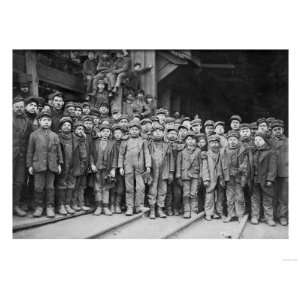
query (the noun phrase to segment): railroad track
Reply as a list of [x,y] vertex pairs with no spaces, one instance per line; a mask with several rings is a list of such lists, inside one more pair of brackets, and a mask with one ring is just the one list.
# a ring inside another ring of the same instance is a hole
[[147,216],[149,209],[145,208],[143,212],[129,217],[123,215],[103,216],[95,216],[90,213],[83,215],[79,215],[67,218],[59,218],[56,220],[41,220],[38,222],[34,219],[27,222],[25,226],[15,226],[14,230],[13,237],[17,239],[67,239],[71,238],[76,239],[121,239],[125,238],[137,239],[141,238],[152,239],[196,238],[241,238],[246,225],[248,216],[244,216],[242,223],[232,222],[225,224],[220,220],[214,220],[209,222],[204,219],[204,213],[193,214],[191,219],[185,219],[180,216],[174,216],[162,219],[158,218],[154,220],[150,220]]

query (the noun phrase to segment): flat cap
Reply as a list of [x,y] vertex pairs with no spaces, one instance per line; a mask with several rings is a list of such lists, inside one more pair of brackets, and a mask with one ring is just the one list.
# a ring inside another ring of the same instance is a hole
[[271,123],[271,127],[272,129],[276,127],[280,127],[284,128],[284,121],[282,120],[277,120],[279,119],[275,120]]
[[165,121],[165,123],[174,123],[175,122],[175,118],[171,117],[167,117]]
[[140,122],[134,121],[130,121],[128,125],[129,128],[136,127],[140,129],[141,129],[141,127]]
[[78,120],[79,121],[76,121],[73,125],[74,129],[77,127],[81,126],[84,127],[84,126],[83,122]]
[[151,118],[152,122],[156,122],[154,121],[159,122],[159,118],[156,116],[152,116]]
[[141,125],[143,125],[147,123],[153,124],[152,123],[151,119],[147,118],[145,118],[140,121]]
[[255,135],[255,137],[258,136],[264,139],[265,141],[267,137],[266,133],[262,132],[256,132]]
[[70,107],[74,107],[75,109],[75,103],[72,101],[70,101],[65,104],[65,109]]
[[253,130],[257,129],[257,122],[253,122],[249,124],[249,128]]
[[83,103],[82,101],[82,105],[81,103],[82,107],[86,107],[86,106],[90,107],[90,103],[88,101],[84,101]]
[[216,141],[220,142],[220,137],[218,135],[214,134],[209,136],[208,137],[208,142]]
[[24,102],[25,99],[23,99],[25,98],[20,95],[17,95],[17,96],[13,98],[13,103],[23,102],[22,101]]
[[82,120],[83,122],[88,121],[93,121],[93,117],[90,115],[86,115],[82,117]]
[[202,124],[202,120],[200,119],[195,119],[191,121],[191,126],[194,127],[192,126],[197,126]]
[[123,133],[124,129],[124,126],[122,126],[119,124],[114,124],[112,127],[113,132],[115,130],[121,130]]
[[154,124],[152,128],[152,131],[159,130],[164,131],[164,126],[163,126],[160,124]]
[[160,108],[156,110],[156,115],[161,114],[167,115],[168,111],[167,113],[166,109],[162,108]]
[[58,91],[55,92],[48,95],[48,99],[53,100],[54,98],[54,97],[58,96],[63,97],[63,93]]
[[100,117],[101,114],[100,113],[98,109],[92,108],[90,112],[90,115],[98,117]]
[[190,129],[186,126],[182,124],[178,127],[178,130],[182,128],[183,129],[189,130]]
[[267,120],[265,119],[267,118],[259,118],[257,121],[257,125],[261,124],[262,123],[267,123],[268,124]]
[[246,123],[241,123],[239,127],[239,129],[243,129],[248,128],[250,129],[250,124]]
[[171,126],[169,127],[168,127],[166,131],[168,132],[171,131],[176,131],[177,132],[178,131],[175,126]]
[[129,118],[128,115],[124,114],[123,114],[119,117],[118,121],[123,120],[121,119],[126,119],[128,122]]
[[204,124],[204,127],[209,126],[214,126],[214,121],[212,120],[206,120]]
[[214,125],[215,129],[218,125],[220,125],[224,127],[225,127],[225,122],[221,121],[217,121],[217,123],[216,121]]
[[227,139],[231,138],[229,137],[234,137],[238,139],[239,139],[240,135],[238,134],[240,133],[234,130],[230,130],[227,134]]
[[234,120],[236,120],[240,122],[242,122],[242,118],[238,115],[232,115],[230,118],[230,122]]
[[183,117],[182,120],[182,122],[186,121],[190,121],[190,117]]
[[111,130],[111,128],[110,124],[104,123],[103,123],[99,126],[99,130],[102,131],[103,129],[107,129]]
[[197,138],[195,132],[191,130],[189,130],[185,136],[185,140],[188,136],[189,137]]
[[43,117],[53,118],[52,117],[51,112],[50,112],[47,110],[43,110],[38,114],[37,118],[40,119]]
[[36,103],[37,106],[41,105],[42,106],[44,105],[45,101],[45,99],[41,97],[31,96],[30,96],[26,98],[25,98],[24,102],[26,106],[27,105],[33,102]]
[[59,121],[59,127],[61,127],[63,123],[68,122],[72,125],[73,123],[72,119],[70,118],[72,117],[64,116],[66,117],[62,117]]

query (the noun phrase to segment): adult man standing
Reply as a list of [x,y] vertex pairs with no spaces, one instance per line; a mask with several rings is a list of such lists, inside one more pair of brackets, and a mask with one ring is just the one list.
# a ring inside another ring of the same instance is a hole
[[25,115],[24,110],[24,99],[20,96],[14,97],[13,106],[13,205],[14,213],[19,216],[26,216],[26,212],[20,208],[20,204],[22,188],[25,181],[26,159],[27,142],[31,131],[31,127],[30,122]]

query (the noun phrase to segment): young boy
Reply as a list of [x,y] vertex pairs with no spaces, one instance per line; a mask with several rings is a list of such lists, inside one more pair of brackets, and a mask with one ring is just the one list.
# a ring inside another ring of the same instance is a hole
[[142,119],[140,123],[141,123],[142,133],[141,131],[141,136],[148,141],[150,141],[152,132],[152,121],[150,119],[146,118],[144,119]]
[[240,147],[239,142],[239,135],[236,131],[231,131],[228,135],[228,146],[224,150],[224,164],[222,165],[226,184],[227,208],[227,217],[222,221],[226,223],[231,221],[233,217],[238,217],[240,222],[245,212],[245,201],[243,189],[246,183],[248,168],[248,163],[247,152]]
[[75,122],[73,127],[74,131],[73,138],[73,174],[75,178],[75,186],[73,194],[72,204],[72,208],[76,211],[87,211],[91,208],[85,205],[84,191],[86,187],[86,175],[88,164],[88,157],[87,146],[88,148],[85,132],[85,127],[81,121]]
[[214,125],[215,130],[215,134],[219,136],[220,140],[220,146],[222,149],[226,147],[227,145],[227,140],[224,134],[225,132],[225,122],[221,121],[217,121]]
[[242,118],[238,115],[234,115],[230,117],[230,124],[231,130],[236,131],[238,132],[239,130],[240,123],[242,122]]
[[[181,198],[182,190],[180,186],[175,182],[174,181],[170,182],[169,180],[167,188],[166,207],[166,211],[168,216],[172,216],[174,214],[179,217],[181,206]],[[176,165],[178,152],[182,150],[184,145],[179,144],[178,141],[178,134],[176,129],[175,126],[173,127],[169,127],[166,131],[166,139],[170,146],[172,151],[174,162],[174,169],[175,167],[174,174],[176,171]]]
[[151,171],[152,181],[149,187],[149,191],[148,196],[150,208],[150,219],[155,219],[156,216],[155,211],[157,204],[157,216],[165,219],[166,215],[163,210],[165,206],[165,200],[167,192],[167,183],[171,184],[174,178],[174,161],[172,149],[168,143],[164,141],[164,127],[161,125],[153,128],[152,131],[152,139],[149,145],[149,153],[150,151],[152,169]]
[[82,115],[82,107],[81,103],[77,103],[79,102],[75,103],[75,117],[77,121],[81,119]]
[[[110,208],[112,213],[116,213],[119,214],[122,212],[121,209],[121,204],[123,195],[125,191],[125,184],[124,177],[120,175],[119,170],[118,168],[116,171],[115,177],[116,181],[114,187],[112,188],[110,197],[111,203]],[[118,158],[120,149],[124,134],[123,132],[124,128],[118,124],[114,124],[112,128],[113,136],[114,146],[116,150],[116,155]]]
[[208,139],[209,136],[214,134],[214,121],[210,120],[206,120],[204,124],[204,127],[205,133]]
[[102,211],[106,215],[113,215],[109,208],[109,190],[113,187],[112,182],[115,177],[116,170],[117,164],[117,155],[116,148],[113,141],[109,139],[111,134],[111,130],[109,125],[102,124],[99,129],[100,131],[100,136],[93,140],[91,152],[91,168],[95,175],[94,192],[95,190],[95,199],[97,206],[94,215],[101,215]]
[[121,145],[119,155],[118,164],[120,175],[125,176],[126,194],[126,205],[127,207],[126,216],[132,216],[134,207],[136,213],[140,212],[143,205],[145,187],[143,177],[143,175],[146,171],[146,174],[150,174],[151,166],[151,159],[148,147],[147,141],[140,137],[141,127],[139,123],[131,122],[129,124],[129,133],[130,137],[125,141]]
[[215,135],[209,135],[208,138],[208,145],[207,158],[203,160],[203,167],[202,169],[203,173],[202,175],[203,183],[206,189],[205,202],[204,206],[205,216],[206,220],[210,221],[212,218],[219,219],[223,214],[224,191],[225,184],[223,170],[223,163],[222,154],[220,151],[220,141],[219,136]]
[[277,169],[276,188],[277,192],[276,207],[276,215],[279,221],[282,226],[286,226],[288,223],[288,138],[284,134],[284,122],[280,120],[276,120],[271,124],[272,132],[272,138],[271,142],[273,147],[277,152],[278,164]]
[[275,226],[274,217],[273,199],[274,195],[274,188],[273,183],[275,182],[277,171],[277,159],[276,154],[271,147],[266,141],[266,137],[265,133],[257,132],[255,138],[255,148],[253,156],[253,179],[254,183],[253,187],[253,191],[251,199],[251,224],[258,224],[260,216],[261,208],[261,201],[263,208],[264,216],[266,223],[270,226]]
[[[54,200],[55,196],[54,185],[55,174],[61,174],[61,166],[63,162],[63,158],[59,141],[59,136],[50,130],[51,126],[51,113],[42,111],[38,117],[40,127],[30,135],[27,153],[27,165],[29,174],[34,175],[34,191],[35,209],[33,215],[35,217],[42,217],[44,203],[46,208],[46,215],[51,218],[55,216],[54,207]],[[44,193],[46,190],[46,201],[44,202]]]
[[202,120],[200,119],[195,119],[191,121],[191,130],[195,132],[196,136],[199,136],[201,132],[202,124]]
[[179,184],[183,189],[183,198],[184,218],[191,218],[191,211],[198,212],[197,194],[199,179],[201,175],[201,152],[197,145],[197,139],[193,131],[189,131],[185,137],[185,148],[179,152],[177,157],[176,172],[176,178]]
[[60,121],[60,131],[59,138],[62,152],[64,159],[64,163],[62,166],[62,171],[57,178],[56,184],[56,188],[58,204],[58,213],[61,215],[74,214],[75,212],[71,207],[72,197],[75,186],[75,178],[73,174],[73,146],[72,123],[72,119],[69,117],[63,117]]

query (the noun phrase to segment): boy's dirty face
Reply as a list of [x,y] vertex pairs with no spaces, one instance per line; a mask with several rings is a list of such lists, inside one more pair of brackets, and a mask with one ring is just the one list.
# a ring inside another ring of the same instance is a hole
[[157,129],[153,131],[152,134],[154,139],[162,139],[164,135],[164,131],[160,129]]
[[24,112],[24,102],[22,101],[18,102],[17,102],[13,104],[13,111],[18,115],[22,115]]
[[32,114],[37,113],[37,104],[34,102],[30,102],[32,103],[28,103],[25,108],[28,113]]
[[108,108],[105,106],[100,106],[99,111],[101,114],[107,114],[108,112]]
[[97,126],[99,125],[100,119],[97,117],[96,116],[93,120],[94,125]]
[[174,130],[170,130],[172,131],[168,131],[167,136],[167,137],[169,141],[173,141],[177,140],[177,132]]
[[92,130],[93,126],[93,122],[88,120],[83,122],[85,129],[89,131]]
[[82,112],[84,115],[88,115],[90,112],[90,107],[88,106],[84,106]]
[[204,148],[207,144],[205,139],[203,138],[201,138],[200,140],[199,138],[198,145],[200,148]]
[[220,147],[220,143],[217,141],[210,141],[209,144],[209,146],[213,152],[218,152]]
[[113,135],[115,140],[121,140],[123,136],[123,134],[122,130],[118,129],[114,130],[114,131]]
[[148,97],[146,100],[147,104],[149,104],[153,102],[153,98],[152,97]]
[[120,118],[121,114],[120,112],[115,112],[112,114],[112,118],[115,120],[118,120]]
[[73,106],[71,106],[67,108],[67,113],[71,116],[75,116],[75,107]]
[[70,133],[71,131],[71,124],[68,122],[64,122],[61,127],[61,131],[65,133]]
[[101,91],[103,91],[105,88],[105,84],[102,82],[100,82],[97,84],[97,88]]
[[101,130],[100,133],[101,137],[107,139],[108,139],[108,138],[110,135],[110,129],[106,128],[105,128]]
[[134,126],[130,128],[129,131],[130,135],[133,137],[138,137],[140,132],[139,128],[135,126]]
[[206,135],[210,135],[214,133],[214,127],[210,125],[205,127],[205,131]]
[[62,109],[62,108],[64,104],[63,98],[60,96],[55,96],[52,102],[53,107],[58,110]]
[[84,134],[84,126],[77,126],[75,129],[74,133],[76,133],[74,134],[80,137],[82,137]]
[[179,135],[182,137],[186,136],[186,135],[188,131],[186,128],[180,128],[179,131]]
[[266,122],[263,122],[258,125],[258,130],[256,131],[264,133],[268,130],[268,126]]
[[263,138],[259,136],[255,136],[255,138],[254,142],[256,146],[256,147],[260,148],[261,147],[265,144],[265,142]]
[[119,122],[120,125],[122,126],[126,126],[128,124],[128,120],[126,119],[121,119]]
[[274,127],[272,130],[272,132],[273,136],[278,137],[278,138],[283,136],[284,130],[282,127]]
[[134,122],[140,122],[140,118],[139,117],[135,117],[131,120]]
[[174,122],[167,122],[169,123],[165,123],[165,128],[167,129],[175,127],[174,126]]
[[235,148],[237,147],[239,142],[237,138],[235,137],[230,137],[229,136],[228,141],[229,148]]
[[157,114],[158,120],[159,118],[159,123],[161,123],[161,124],[165,122],[166,117],[165,114]]
[[89,53],[88,51],[88,58],[89,60],[93,60],[95,57],[95,56],[94,52],[90,51]]
[[240,125],[240,122],[237,120],[232,120],[231,123],[231,125],[230,125],[233,130],[238,130]]
[[188,128],[192,127],[190,125],[190,121],[186,120],[184,121],[183,121],[182,125]]
[[192,128],[193,131],[198,133],[199,132],[201,131],[201,125],[199,124],[197,125],[193,125]]
[[217,125],[215,129],[215,133],[219,135],[220,135],[224,134],[224,130],[225,131],[223,126],[221,125]]
[[240,130],[240,134],[241,138],[243,138],[250,137],[251,133],[251,130],[248,128],[244,128]]
[[142,125],[142,130],[145,132],[150,131],[152,128],[152,124],[149,122],[147,122]]
[[50,118],[45,116],[43,117],[39,120],[40,127],[44,129],[46,129],[50,128],[51,124],[52,123]]
[[189,146],[196,146],[196,139],[190,136],[188,136],[185,141],[188,147]]
[[75,111],[75,115],[76,117],[80,117],[82,114],[82,109],[80,108],[76,108]]

